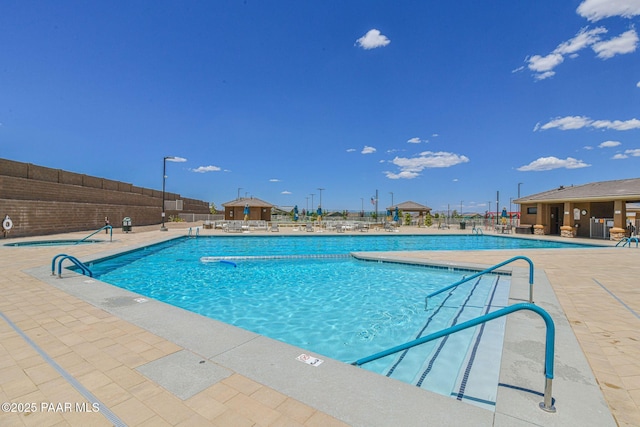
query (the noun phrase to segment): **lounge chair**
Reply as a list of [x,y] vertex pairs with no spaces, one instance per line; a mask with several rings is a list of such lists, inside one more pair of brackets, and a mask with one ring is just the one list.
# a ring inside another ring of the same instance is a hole
[[307,223],[305,227],[306,231],[309,232],[313,232],[314,230],[313,225],[309,223]]
[[279,227],[277,223],[272,223],[271,227],[271,231],[274,232],[279,232]]

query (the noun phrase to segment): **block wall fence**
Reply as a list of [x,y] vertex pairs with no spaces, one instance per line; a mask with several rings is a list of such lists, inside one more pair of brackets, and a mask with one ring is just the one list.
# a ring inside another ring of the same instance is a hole
[[[19,162],[4,159],[0,159],[0,219],[4,219],[8,214],[14,225],[6,237],[19,237],[98,229],[104,225],[104,217],[108,216],[113,228],[121,226],[124,217],[130,217],[135,231],[135,226],[161,224],[162,191],[139,187],[132,184]],[[165,192],[165,200],[183,200],[183,211],[166,211],[166,221],[173,215],[180,213],[209,214],[208,202],[182,197],[178,194]]]

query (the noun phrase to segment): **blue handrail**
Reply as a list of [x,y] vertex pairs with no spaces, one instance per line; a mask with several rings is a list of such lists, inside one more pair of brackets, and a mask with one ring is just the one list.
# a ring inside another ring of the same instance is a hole
[[100,231],[108,229],[110,232],[110,241],[112,241],[112,239],[113,227],[110,225],[106,225],[82,239],[77,241],[75,244],[78,244],[86,240],[90,237],[100,232]]
[[530,310],[540,315],[544,321],[546,326],[545,355],[545,383],[544,402],[540,402],[541,409],[550,412],[556,412],[552,402],[552,382],[554,375],[554,357],[555,325],[550,315],[543,309],[531,303],[520,303],[503,308],[476,318],[408,342],[360,359],[352,363],[352,365],[359,366],[381,358],[425,343],[495,319],[512,313],[521,310]]
[[79,267],[83,275],[88,275],[89,277],[93,277],[92,271],[83,263],[73,256],[64,254],[58,254],[53,258],[52,263],[52,275],[55,274],[54,271],[55,262],[59,257],[58,266],[58,278],[62,278],[62,265],[63,261],[67,259]]
[[639,241],[638,237],[634,236],[630,237],[625,237],[621,239],[621,240],[617,242],[616,247],[620,245],[620,243],[624,242],[625,243],[621,246],[624,247],[625,247],[628,243],[630,248],[631,246],[631,242],[634,241],[636,242],[636,247],[638,247]]
[[529,302],[533,304],[533,290],[534,266],[532,261],[528,258],[524,256],[517,256],[496,265],[465,278],[453,284],[432,293],[428,295],[425,299],[425,310],[427,307],[428,299],[432,297],[471,280],[482,275],[489,273],[505,265],[520,259],[526,260],[529,264],[529,283],[530,287],[529,294]]

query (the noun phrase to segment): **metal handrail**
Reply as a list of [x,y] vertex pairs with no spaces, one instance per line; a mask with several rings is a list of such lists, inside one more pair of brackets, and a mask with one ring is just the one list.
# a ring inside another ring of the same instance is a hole
[[[194,235],[193,237],[197,238],[199,235],[200,227],[196,227],[195,237]],[[188,237],[192,237],[192,227],[190,227],[188,231]]]
[[103,230],[108,229],[110,232],[110,242],[112,242],[112,238],[113,228],[111,225],[106,225],[82,239],[77,241],[75,244],[78,244],[86,240],[90,237],[98,233]]
[[533,262],[528,258],[524,256],[517,256],[496,265],[465,278],[453,284],[434,292],[430,294],[425,297],[425,310],[427,309],[428,299],[434,296],[446,291],[450,289],[458,286],[480,276],[491,272],[507,264],[515,261],[521,259],[526,260],[529,264],[529,283],[530,287],[529,294],[529,302],[533,304],[533,285],[534,269]]
[[639,244],[639,240],[637,236],[633,236],[629,237],[624,237],[618,241],[616,245],[614,246],[618,247],[619,244],[623,242],[625,243],[621,246],[624,247],[625,247],[628,243],[630,248],[631,246],[631,242],[634,241],[636,242],[636,246],[637,248]]
[[56,274],[55,273],[55,262],[59,257],[60,259],[58,262],[58,278],[62,278],[62,265],[63,261],[67,259],[79,267],[83,275],[88,275],[89,277],[93,277],[92,271],[83,263],[73,256],[65,254],[58,254],[53,258],[52,263],[52,275]]
[[472,230],[474,234],[481,235],[483,235],[484,234],[482,228],[478,227],[474,227]]
[[548,412],[555,412],[552,399],[552,382],[554,375],[554,357],[555,325],[550,315],[543,309],[531,303],[520,303],[514,305],[505,307],[479,317],[408,342],[377,353],[367,357],[356,360],[352,365],[359,366],[381,358],[425,343],[495,319],[512,313],[521,310],[530,310],[540,315],[544,321],[546,326],[545,355],[545,378],[544,401],[539,404],[540,408]]

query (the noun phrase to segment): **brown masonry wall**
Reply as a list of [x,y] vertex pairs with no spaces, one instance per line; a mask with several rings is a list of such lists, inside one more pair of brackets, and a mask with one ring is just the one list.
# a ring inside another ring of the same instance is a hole
[[[108,216],[112,226],[116,227],[121,226],[123,217],[131,217],[132,226],[161,224],[162,191],[133,186],[132,184],[19,162],[0,158],[0,219],[10,216],[14,226],[6,237],[18,237],[97,229],[104,226],[104,217]],[[165,200],[183,200],[183,211],[166,211],[166,218],[179,213],[209,213],[208,202],[186,198],[174,193],[165,193]]]

